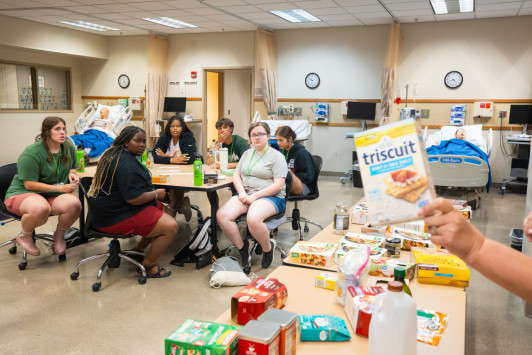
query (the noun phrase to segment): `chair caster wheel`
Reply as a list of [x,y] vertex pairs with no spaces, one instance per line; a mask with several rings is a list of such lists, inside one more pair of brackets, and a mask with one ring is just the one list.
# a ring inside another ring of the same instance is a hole
[[138,279],[138,283],[142,285],[145,284],[146,284],[147,278],[143,276],[140,276]]
[[59,255],[58,258],[60,262],[62,262],[66,261],[66,252],[65,254]]
[[79,273],[77,272],[73,272],[70,276],[71,280],[77,280],[79,276]]
[[101,287],[101,283],[94,283],[92,286],[92,290],[95,292],[98,292],[99,291]]
[[345,184],[347,180],[345,177],[342,177],[340,180],[342,184]]
[[10,252],[8,253],[12,255],[16,254],[17,250],[17,248],[18,247],[14,246],[10,248],[9,248],[8,252]]
[[25,270],[27,266],[27,262],[22,262],[18,265],[19,269],[20,270]]
[[307,226],[304,227],[304,232],[307,233],[309,232],[309,227]]

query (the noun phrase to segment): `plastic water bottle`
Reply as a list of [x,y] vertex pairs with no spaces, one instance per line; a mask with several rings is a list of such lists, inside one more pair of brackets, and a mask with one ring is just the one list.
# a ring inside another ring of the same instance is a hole
[[148,169],[152,169],[154,164],[153,157],[153,155],[151,151],[148,151],[147,156],[147,162],[146,167],[147,165]]
[[201,159],[198,157],[196,157],[196,159],[194,163],[194,186],[202,186],[203,182],[202,165]]
[[84,154],[83,147],[82,144],[76,152],[76,170],[79,172],[83,172],[85,171],[85,167]]
[[147,156],[148,149],[147,148],[141,156],[141,160],[140,160],[143,165],[146,166],[147,166],[147,158],[148,154]]
[[403,287],[402,283],[394,280],[388,283],[388,290],[384,293],[377,295],[374,302],[373,312],[369,329],[369,355],[380,355],[384,354],[405,355],[416,354],[417,338],[417,314],[416,305],[414,299],[403,292]]
[[216,141],[213,139],[210,145],[209,144],[208,159],[209,167],[211,168],[215,168],[215,153],[217,149],[216,148]]

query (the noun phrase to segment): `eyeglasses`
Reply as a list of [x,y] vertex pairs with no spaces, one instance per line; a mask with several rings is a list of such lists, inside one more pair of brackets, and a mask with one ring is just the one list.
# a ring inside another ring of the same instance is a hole
[[252,135],[251,133],[251,138],[258,138],[262,137],[267,136],[267,133],[253,133]]
[[180,125],[171,125],[170,128],[182,128],[182,126]]

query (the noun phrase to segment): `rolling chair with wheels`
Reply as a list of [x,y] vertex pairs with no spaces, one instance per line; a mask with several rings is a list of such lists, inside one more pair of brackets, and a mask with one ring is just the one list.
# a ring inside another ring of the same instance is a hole
[[84,196],[88,206],[87,221],[85,225],[85,235],[89,238],[112,238],[107,252],[91,256],[83,259],[78,262],[73,273],[69,276],[73,280],[77,280],[79,276],[79,267],[86,262],[103,257],[107,257],[97,273],[97,280],[92,286],[93,291],[96,292],[100,290],[101,286],[101,276],[105,268],[108,267],[114,269],[118,268],[122,259],[126,260],[138,267],[141,271],[141,274],[138,279],[138,284],[145,284],[147,277],[145,267],[133,258],[135,256],[144,256],[143,253],[131,250],[126,251],[122,251],[120,247],[120,239],[129,239],[137,236],[134,234],[125,235],[119,234],[113,234],[101,232],[93,228],[91,222],[91,209],[88,203],[88,198],[87,193],[90,187],[92,181],[92,177],[82,177],[80,180],[80,191]]
[[[249,274],[251,270],[251,259],[253,252],[257,255],[262,254],[262,248],[258,242],[254,239],[247,227],[247,219],[246,221],[247,214],[243,214],[234,221],[237,223],[246,223],[246,236],[243,238],[252,241],[250,250],[247,262],[242,259],[243,269],[244,273]],[[282,259],[286,258],[288,254],[284,249],[281,242],[274,240],[275,250],[279,252]],[[292,185],[292,177],[289,172],[285,181],[285,189],[286,193],[285,198],[285,206],[286,204],[288,195]],[[277,214],[270,216],[263,221],[268,225],[270,222],[284,218],[285,210]],[[226,255],[229,255],[230,252],[237,248],[233,245],[232,245],[226,249]],[[274,236],[273,231],[277,226],[271,228],[269,227],[270,236],[270,240],[272,240]]]
[[[5,197],[8,189],[13,179],[17,172],[17,163],[12,163],[0,167],[0,218],[2,226],[12,221],[21,219],[21,216],[10,213],[4,203]],[[0,243],[0,248],[12,244],[14,245],[8,250],[11,255],[16,254],[17,248],[16,239],[14,238],[1,244]],[[34,241],[37,239],[43,240],[53,244],[54,240],[52,236],[36,234],[34,230],[33,235]],[[27,266],[27,252],[23,250],[23,260],[18,266],[20,270],[25,270]],[[59,255],[59,261],[66,261],[66,253],[62,255]],[[8,218],[8,221],[3,221]]]
[[[306,200],[314,200],[319,197],[318,182],[319,175],[322,167],[323,161],[321,157],[317,155],[313,155],[312,158],[314,165],[314,180],[315,184],[312,189],[311,193],[305,196],[297,195],[289,195],[286,202],[296,202],[291,217],[287,217],[287,222],[292,222],[292,230],[299,230],[300,238],[298,239],[303,240],[303,231],[308,233],[309,229],[308,224],[312,224],[322,229],[324,228],[318,223],[310,220],[304,217],[300,217],[300,212],[298,208],[298,202]],[[301,222],[304,222],[304,231],[301,227]]]

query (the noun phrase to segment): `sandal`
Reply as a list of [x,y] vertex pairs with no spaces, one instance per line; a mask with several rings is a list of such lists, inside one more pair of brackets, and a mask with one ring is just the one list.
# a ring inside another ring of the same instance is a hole
[[[146,272],[146,276],[149,278],[163,278],[167,277],[171,275],[171,271],[162,267],[157,264],[154,264],[150,266],[145,266]],[[150,273],[149,270],[151,270],[155,267],[157,267],[157,271],[154,273]],[[166,271],[166,273],[162,274],[160,273],[163,272]]]

